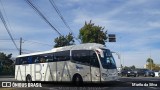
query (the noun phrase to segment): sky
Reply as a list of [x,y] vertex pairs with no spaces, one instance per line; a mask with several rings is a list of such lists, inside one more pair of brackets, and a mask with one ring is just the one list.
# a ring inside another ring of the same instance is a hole
[[[156,64],[160,64],[160,4],[159,6],[160,0],[54,0],[54,1],[65,20],[72,30],[77,38],[80,28],[86,23],[84,21],[89,22],[90,20],[97,25],[105,27],[109,34],[116,34],[116,42],[106,42],[106,46],[111,50],[118,53],[122,59],[118,59],[118,57],[115,53],[114,55],[118,68],[120,65],[120,61],[123,66],[130,66],[134,65],[142,68],[146,62],[147,58],[151,57]],[[52,49],[54,45],[54,39],[59,36],[49,25],[45,23],[45,22],[26,2],[26,0],[0,0],[0,8],[7,22],[7,24],[13,36],[18,47],[20,46],[19,40],[21,36],[23,40],[22,47],[22,53],[29,53],[39,51],[44,51]],[[67,35],[70,31],[68,30],[52,6],[49,0],[31,0],[41,11],[46,17],[58,30],[62,35]],[[4,53],[8,54],[12,53],[15,58],[19,53],[11,41],[9,36],[1,20],[0,21],[0,52],[4,52]],[[77,40],[75,44],[79,44]]]

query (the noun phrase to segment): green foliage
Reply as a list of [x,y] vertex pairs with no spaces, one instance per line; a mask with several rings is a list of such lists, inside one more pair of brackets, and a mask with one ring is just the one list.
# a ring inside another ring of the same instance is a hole
[[132,69],[133,70],[137,68],[133,65],[128,67],[126,65],[123,69],[127,70],[131,70]]
[[154,63],[154,60],[150,58],[149,58],[145,61],[147,62],[146,67],[147,69],[154,70],[160,70],[160,65]]
[[153,70],[160,71],[160,65],[156,64],[155,65],[153,68]]
[[7,55],[2,52],[0,52],[0,60],[1,64],[6,65],[7,66],[12,65],[13,61],[11,60],[12,54],[9,54]]
[[62,36],[55,38],[54,42],[55,42],[54,48],[55,47],[60,47],[64,46],[73,45],[74,43],[74,38],[72,34],[72,33],[67,34],[69,35],[63,36]]
[[2,52],[0,52],[0,75],[13,75],[14,73],[14,67],[12,59],[11,61],[12,54],[9,54],[7,55]]
[[152,70],[160,70],[160,65],[154,63],[154,60],[150,58],[149,57],[146,61],[147,63],[146,68]]
[[149,58],[148,58],[146,62],[150,63],[154,63],[153,59]]
[[102,31],[105,29],[100,26],[93,25],[95,24],[90,21],[91,22],[87,23],[85,21],[85,25],[80,29],[79,35],[79,39],[80,39],[82,43],[96,43],[105,44],[105,40],[107,40],[107,34],[106,36],[107,32],[108,31]]
[[155,66],[153,59],[149,58],[145,61],[147,62],[146,68],[152,70],[153,70],[153,69]]
[[122,69],[128,70],[130,68],[126,66]]
[[132,66],[129,67],[134,70],[136,68],[133,64]]

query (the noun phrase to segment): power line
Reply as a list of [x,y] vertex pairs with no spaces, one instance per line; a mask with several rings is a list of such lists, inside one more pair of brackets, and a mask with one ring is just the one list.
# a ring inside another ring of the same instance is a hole
[[72,32],[71,28],[69,26],[65,20],[64,19],[58,8],[53,0],[49,0],[51,4],[61,19],[67,28]]
[[50,27],[51,25],[51,28],[55,31],[61,36],[62,36],[60,32],[50,23],[47,19],[40,11],[41,10],[37,10],[39,9],[29,0],[26,0],[26,1],[37,13]]
[[6,22],[8,22],[8,26],[11,30],[11,27],[6,14],[3,3],[2,4],[2,0],[0,0],[2,8],[4,13],[3,13],[6,19]]
[[[44,15],[43,13],[42,15],[42,13],[30,0],[26,0],[26,1],[37,13],[50,27],[51,25],[51,28],[55,31],[61,36],[63,37],[61,33],[52,25]],[[65,37],[66,41],[70,42],[66,39]]]
[[76,38],[72,30],[69,25],[68,25],[66,21],[63,17],[55,3],[54,0],[49,0],[51,4],[61,19],[65,25],[70,31],[73,35],[73,36],[80,44],[80,40],[79,42],[78,38]]
[[[1,8],[0,10],[0,17],[7,31],[7,32],[9,35],[14,45],[19,52],[18,46],[16,44],[10,31],[5,20],[1,11]],[[2,3],[2,2],[1,1],[1,3]]]

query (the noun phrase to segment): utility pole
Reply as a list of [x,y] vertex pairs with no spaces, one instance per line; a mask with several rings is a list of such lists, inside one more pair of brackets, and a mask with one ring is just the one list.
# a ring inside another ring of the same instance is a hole
[[21,56],[22,52],[22,36],[20,39],[20,48],[19,53]]

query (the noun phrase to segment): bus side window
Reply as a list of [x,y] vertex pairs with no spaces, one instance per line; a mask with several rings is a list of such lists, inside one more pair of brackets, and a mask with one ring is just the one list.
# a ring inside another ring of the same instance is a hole
[[46,61],[46,55],[41,55],[40,58],[40,63],[45,63]]
[[65,61],[70,60],[70,51],[68,50],[66,51],[56,52],[54,55],[54,59],[57,61]]
[[23,58],[21,56],[19,59],[19,65],[21,65],[23,61]]
[[53,55],[53,62],[58,60],[57,59],[55,52]]
[[16,65],[20,65],[20,58],[16,58],[15,66]]
[[40,61],[39,56],[34,56],[34,63],[40,63]]
[[22,63],[20,64],[28,64],[27,57],[22,57],[21,59]]
[[72,53],[72,60],[73,58],[72,62],[78,63],[86,65],[90,65],[90,61],[89,57],[90,55],[89,54],[90,50],[73,50]]
[[72,62],[79,63],[80,63],[80,60],[81,56],[79,50],[73,50],[72,53]]
[[54,59],[55,61],[59,61],[59,53],[56,52],[54,55]]
[[92,52],[91,50],[90,55],[91,66],[96,67],[100,67],[96,53],[93,51]]
[[46,57],[46,62],[53,62],[53,54],[47,54]]
[[32,64],[33,59],[32,58],[34,57],[30,56],[28,57],[26,58],[28,58],[27,62],[29,63],[27,64]]
[[64,54],[65,60],[70,60],[70,51],[68,50],[63,52],[65,53]]

